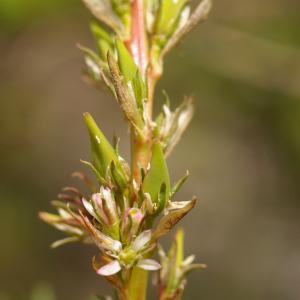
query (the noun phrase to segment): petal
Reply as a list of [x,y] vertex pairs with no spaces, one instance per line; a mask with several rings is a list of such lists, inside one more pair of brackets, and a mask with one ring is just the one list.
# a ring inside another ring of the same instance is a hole
[[82,203],[84,207],[90,215],[96,219],[98,219],[97,215],[95,214],[94,209],[91,203],[84,198],[82,198]]
[[191,264],[192,264],[195,259],[195,255],[191,255],[184,259],[183,263],[182,261],[182,266],[187,266]]
[[72,219],[72,215],[64,209],[60,208],[58,210],[59,215],[64,219]]
[[83,215],[84,214],[80,211],[79,211],[81,218],[81,222],[85,229],[90,233],[91,237],[97,246],[103,251],[103,250],[107,250],[119,252],[122,248],[122,245],[120,241],[112,239],[112,238],[104,234],[96,228],[94,226],[87,217]]
[[141,250],[151,239],[151,230],[146,230],[139,234],[135,240],[133,241],[132,245],[132,249],[137,252]]
[[63,224],[54,224],[53,226],[59,230],[65,232],[81,236],[82,234],[83,236],[83,231],[80,229],[76,227],[69,225],[65,224],[61,223]]
[[73,237],[69,237],[62,239],[56,241],[51,244],[51,248],[53,249],[59,247],[68,243],[72,243],[76,242],[80,240],[81,239],[75,236]]
[[137,267],[141,268],[145,270],[153,271],[157,270],[161,268],[161,265],[157,262],[155,260],[149,259],[142,259],[138,261],[137,266]]
[[118,261],[116,260],[104,265],[104,266],[97,270],[97,274],[103,276],[109,276],[113,275],[117,273],[121,270],[121,267]]

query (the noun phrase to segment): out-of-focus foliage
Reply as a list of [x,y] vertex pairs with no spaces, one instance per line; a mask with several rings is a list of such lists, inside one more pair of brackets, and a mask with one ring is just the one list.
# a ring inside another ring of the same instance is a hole
[[56,14],[59,12],[64,14],[71,8],[80,5],[79,1],[67,0],[59,1],[61,0],[45,0],[41,1],[37,0],[0,0],[0,27],[8,29],[16,29],[20,30],[26,23],[34,18],[41,19],[45,16],[51,14]]
[[44,283],[39,283],[34,289],[30,298],[30,300],[56,300],[54,290],[48,285]]

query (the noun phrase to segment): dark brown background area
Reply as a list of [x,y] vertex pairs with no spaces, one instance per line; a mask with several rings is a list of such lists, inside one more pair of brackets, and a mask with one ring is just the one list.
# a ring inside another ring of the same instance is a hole
[[[299,202],[300,154],[300,2],[292,0],[248,1],[229,0],[216,1],[209,21],[195,29],[167,59],[164,76],[158,87],[156,102],[158,107],[162,99],[161,89],[165,89],[176,106],[185,95],[194,95],[197,111],[191,126],[169,160],[169,164],[173,182],[188,169],[192,176],[178,196],[176,200],[186,200],[194,194],[198,195],[200,200],[195,210],[183,222],[186,232],[186,253],[196,253],[198,261],[208,263],[208,269],[190,276],[184,299],[225,300],[300,300],[300,206]],[[75,170],[83,170],[78,158],[89,159],[88,139],[81,117],[84,111],[91,112],[109,138],[115,133],[121,136],[123,156],[128,157],[127,129],[114,99],[104,91],[95,91],[81,81],[80,70],[83,65],[82,54],[74,47],[77,41],[92,47],[92,41],[88,29],[89,15],[78,0],[44,1],[2,0],[0,4],[0,137],[1,170],[0,191],[0,300],[53,300],[51,286],[58,300],[87,300],[91,294],[109,292],[108,286],[92,271],[90,261],[96,250],[82,245],[69,245],[53,251],[49,251],[49,244],[62,235],[37,219],[37,211],[49,209],[49,204],[63,185],[78,184],[69,175]]]

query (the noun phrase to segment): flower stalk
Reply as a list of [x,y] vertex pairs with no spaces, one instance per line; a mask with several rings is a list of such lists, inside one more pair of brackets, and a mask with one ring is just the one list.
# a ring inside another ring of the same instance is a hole
[[[163,73],[163,57],[188,32],[198,23],[206,19],[211,6],[211,0],[203,0],[192,12],[189,0],[82,0],[95,18],[91,25],[96,44],[96,51],[80,45],[79,49],[83,52],[86,66],[84,73],[85,79],[94,86],[105,85],[118,102],[130,129],[131,153],[131,162],[127,163],[119,153],[118,140],[112,145],[89,113],[84,113],[84,120],[90,137],[91,151],[91,162],[81,161],[90,169],[94,176],[94,181],[84,174],[76,172],[74,176],[84,182],[90,191],[85,194],[73,187],[66,187],[52,203],[57,212],[56,214],[41,212],[39,218],[65,233],[67,237],[53,243],[53,248],[72,242],[81,242],[95,245],[98,253],[93,259],[92,265],[96,273],[105,278],[117,291],[120,300],[147,300],[148,272],[157,272],[157,287],[160,300],[181,299],[186,282],[186,275],[192,270],[204,266],[192,264],[193,256],[183,260],[183,232],[179,230],[168,254],[164,253],[158,243],[159,239],[170,232],[177,223],[195,207],[196,197],[189,201],[174,201],[175,195],[187,179],[188,173],[172,187],[166,159],[180,139],[193,115],[193,102],[187,97],[177,109],[171,110],[169,97],[165,94],[165,102],[159,115],[153,118],[154,91],[156,83]],[[160,262],[152,258],[159,248]]]

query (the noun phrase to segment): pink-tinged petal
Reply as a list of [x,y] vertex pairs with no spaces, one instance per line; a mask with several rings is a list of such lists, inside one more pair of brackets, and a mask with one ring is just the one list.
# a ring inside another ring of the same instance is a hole
[[103,276],[111,276],[117,273],[121,270],[121,267],[118,261],[115,260],[105,265],[104,266],[97,270],[97,274]]
[[132,245],[132,249],[137,252],[141,250],[151,239],[151,230],[146,230],[139,234],[135,240],[133,241]]
[[137,223],[140,223],[142,221],[143,217],[143,215],[140,209],[136,208],[131,208],[129,212],[129,214],[133,220]]
[[138,261],[137,266],[137,267],[141,268],[145,270],[151,271],[155,271],[161,268],[161,265],[157,262],[155,260],[149,259],[142,259]]

